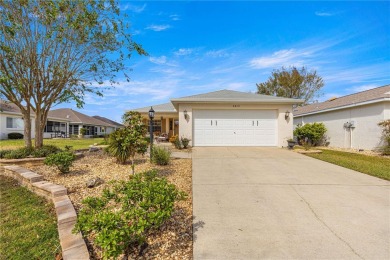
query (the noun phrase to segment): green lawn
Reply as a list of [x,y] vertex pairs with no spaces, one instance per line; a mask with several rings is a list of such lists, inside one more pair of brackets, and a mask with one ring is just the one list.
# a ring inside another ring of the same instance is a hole
[[[57,146],[62,149],[64,149],[66,145],[71,146],[73,146],[73,150],[84,149],[89,148],[89,145],[91,145],[95,143],[100,143],[104,141],[104,138],[87,138],[83,139],[44,139],[44,144],[47,145],[53,145]],[[1,150],[10,149],[16,149],[22,147],[24,147],[24,140],[20,139],[18,140],[1,140],[0,143],[0,148]],[[34,144],[34,139],[33,142]]]
[[328,162],[347,168],[380,178],[387,180],[390,180],[390,158],[381,157],[375,156],[371,156],[360,154],[346,152],[329,150],[325,149],[321,149],[323,153],[319,154],[305,154],[308,156]]
[[25,188],[18,185],[16,181],[8,177],[0,176],[0,259],[55,259],[56,254],[60,253],[61,251],[58,235],[56,219],[53,205],[49,203],[44,199],[36,195]]

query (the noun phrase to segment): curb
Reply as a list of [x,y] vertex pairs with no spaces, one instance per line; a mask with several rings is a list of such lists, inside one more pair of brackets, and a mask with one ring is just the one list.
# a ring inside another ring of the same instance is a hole
[[0,175],[11,177],[17,180],[19,184],[26,187],[38,195],[43,197],[50,201],[52,201],[54,205],[57,217],[57,225],[62,252],[63,260],[82,259],[89,259],[89,253],[86,245],[81,233],[73,234],[72,231],[75,225],[77,218],[76,212],[67,194],[67,189],[63,186],[51,183],[43,180],[43,176],[22,167],[13,165],[14,166],[0,166]]

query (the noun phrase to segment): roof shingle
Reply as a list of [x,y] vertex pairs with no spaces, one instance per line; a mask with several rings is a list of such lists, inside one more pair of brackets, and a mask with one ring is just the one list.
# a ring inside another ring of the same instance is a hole
[[329,100],[324,102],[311,104],[303,107],[298,107],[294,109],[294,117],[310,113],[320,113],[325,111],[329,109],[333,109],[342,108],[349,105],[357,104],[371,101],[384,99],[386,98],[390,98],[390,85],[384,86],[368,90]]

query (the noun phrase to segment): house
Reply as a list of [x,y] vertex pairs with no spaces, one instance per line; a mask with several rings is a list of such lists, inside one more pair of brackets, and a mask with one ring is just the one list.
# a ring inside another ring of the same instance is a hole
[[368,90],[345,96],[330,99],[324,102],[316,103],[301,107],[297,107],[294,111],[294,126],[308,123],[319,122],[324,123],[327,129],[327,135],[330,146],[334,147],[372,150],[382,145],[382,138],[381,129],[378,125],[379,122],[390,118],[390,85],[384,86]]
[[122,124],[116,122],[105,117],[94,115],[96,116],[92,116],[92,117],[104,122],[105,122],[112,125],[116,127],[116,129],[120,128],[124,128],[125,126]]
[[62,108],[60,109],[50,110],[48,114],[49,117],[65,118],[69,119],[69,123],[68,132],[69,135],[79,135],[81,127],[86,129],[85,136],[91,136],[108,134],[114,132],[118,127],[112,124],[105,122],[93,117],[84,114],[69,108]]
[[[65,108],[63,109],[58,109],[49,111],[47,120],[44,131],[44,138],[63,137],[68,137],[73,134],[78,135],[79,133],[79,129],[83,127],[87,129],[86,136],[101,135],[110,133],[119,127],[117,125],[111,124],[70,109]],[[24,134],[24,126],[23,117],[19,108],[14,104],[0,99],[0,139],[7,139],[9,133],[17,132],[18,133]],[[31,112],[31,128],[32,138],[35,138],[35,114]]]
[[[292,105],[303,103],[303,100],[278,97],[257,94],[228,90],[222,90],[213,92],[179,98],[173,98],[170,103],[152,106],[155,112],[155,117],[153,121],[153,131],[168,133],[169,135],[178,134],[179,137],[189,138],[192,146],[277,146],[281,147],[287,145],[286,140],[292,137],[293,124],[292,115]],[[146,123],[149,124],[148,113],[150,106],[133,110],[140,112],[143,116]]]

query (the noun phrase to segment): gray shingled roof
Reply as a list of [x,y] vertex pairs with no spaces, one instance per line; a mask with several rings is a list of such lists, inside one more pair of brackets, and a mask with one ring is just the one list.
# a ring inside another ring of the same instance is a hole
[[[175,113],[177,112],[172,103],[170,102],[168,103],[161,104],[157,105],[154,105],[152,106],[154,111],[160,113]],[[135,109],[130,110],[132,111],[136,111],[142,113],[148,112],[149,111],[151,107],[149,106],[146,107]]]
[[67,118],[69,119],[71,123],[79,123],[88,125],[103,126],[115,127],[114,125],[104,122],[100,120],[81,113],[77,111],[67,108],[62,108],[58,109],[49,111],[48,115],[52,117],[63,118]]
[[230,90],[220,90],[217,91],[201,94],[179,98],[171,99],[172,103],[191,102],[245,102],[268,103],[288,103],[293,104],[302,103],[304,100],[296,99],[279,97],[252,93],[242,92]]
[[306,114],[319,113],[324,112],[330,109],[341,109],[347,106],[372,101],[378,100],[382,100],[386,98],[390,99],[390,85],[384,86],[353,94],[336,98],[337,99],[332,99],[324,102],[311,104],[306,106],[294,108],[294,117]]
[[116,122],[107,118],[99,116],[91,116],[94,118],[107,123],[118,127],[124,127],[124,125]]
[[[18,107],[13,103],[2,100],[0,100],[0,112],[6,112],[17,113],[21,113],[20,108]],[[31,114],[33,114],[32,112]]]

